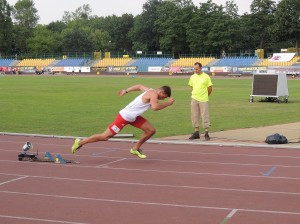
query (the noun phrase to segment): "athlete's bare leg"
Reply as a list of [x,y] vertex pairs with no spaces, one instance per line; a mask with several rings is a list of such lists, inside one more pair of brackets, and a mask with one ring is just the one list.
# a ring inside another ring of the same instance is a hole
[[81,145],[79,146],[82,146],[89,143],[101,141],[106,141],[115,135],[109,130],[111,129],[107,128],[104,132],[100,134],[96,134],[81,140],[80,140],[79,144]]
[[144,143],[155,134],[156,130],[147,120],[146,122],[144,122],[142,126],[139,128],[145,132],[141,135],[141,136],[137,143],[134,145],[132,149],[136,150],[140,149],[140,148],[142,145]]

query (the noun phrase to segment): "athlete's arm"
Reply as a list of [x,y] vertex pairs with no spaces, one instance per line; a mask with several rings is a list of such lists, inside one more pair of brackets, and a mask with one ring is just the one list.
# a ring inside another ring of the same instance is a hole
[[130,87],[126,89],[123,89],[118,92],[119,95],[122,96],[129,92],[136,91],[140,91],[144,92],[148,90],[150,88],[140,84],[137,85],[135,85]]
[[173,104],[174,103],[174,99],[172,96],[168,101],[160,103],[159,103],[158,99],[158,95],[156,91],[155,90],[151,90],[147,92],[148,97],[150,97],[150,99],[151,109],[155,111],[164,109],[165,108]]

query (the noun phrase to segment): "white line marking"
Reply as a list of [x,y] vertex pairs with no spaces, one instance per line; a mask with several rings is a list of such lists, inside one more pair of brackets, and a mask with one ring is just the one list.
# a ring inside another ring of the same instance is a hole
[[226,224],[229,219],[238,211],[238,209],[234,209],[222,220],[221,224]]
[[[173,154],[177,153],[180,154],[188,154],[207,155],[216,155],[228,157],[234,157],[232,156],[243,157],[258,157],[277,158],[283,158],[296,159],[300,159],[300,156],[278,156],[263,154],[252,154],[230,153],[220,153],[204,152],[198,151],[192,152],[186,151],[164,150],[166,151],[158,150],[146,150],[149,152],[168,153],[168,154],[172,153]],[[128,151],[128,149],[121,148],[107,147],[89,147],[91,148],[95,148],[97,149],[102,148],[105,150],[112,150],[117,151],[115,150],[124,151]],[[78,155],[81,156],[89,156],[87,155]],[[70,154],[65,154],[68,155],[72,155]],[[12,150],[7,150],[10,151]],[[18,150],[13,150],[16,151]]]
[[[254,157],[258,157],[277,158],[285,158],[296,159],[300,159],[300,156],[278,156],[263,154],[254,154],[256,155],[250,154],[244,154],[238,153],[240,154],[234,153],[221,153],[203,152],[199,151],[191,152],[184,150],[180,151],[170,150],[146,150],[149,152],[168,153],[172,153],[172,154],[176,153],[181,154],[190,154],[209,155],[217,155],[229,157],[237,156]],[[98,149],[97,152],[99,149],[100,148],[106,150],[112,150],[116,151],[117,150],[124,151],[128,151],[128,149],[112,147],[107,147],[99,146],[95,147],[91,146],[85,146],[85,148],[96,149]],[[59,144],[47,144],[39,143],[39,145],[56,146]],[[0,149],[2,151],[9,151],[20,152],[17,150],[12,150]],[[70,146],[68,145],[59,145],[61,147],[66,146]],[[76,155],[79,156],[91,156],[89,155]],[[73,155],[71,154],[62,154],[65,155]],[[9,142],[11,141],[2,141],[5,142]],[[16,143],[17,142],[10,142],[12,143]]]
[[238,156],[238,157],[242,156],[249,157],[259,157],[276,158],[287,158],[296,159],[300,159],[300,155],[299,157],[295,156],[277,156],[262,154],[244,154],[238,153],[240,154],[234,153],[221,153],[203,152],[197,152],[173,151],[167,150],[163,151],[157,150],[148,150],[146,151],[150,151],[162,153],[172,153],[185,154],[191,154],[208,155],[218,155],[228,157]]
[[[300,168],[300,166],[294,165],[289,165],[271,164],[267,164],[269,165],[263,164],[244,163],[226,163],[211,161],[212,162],[201,161],[197,161],[189,160],[191,161],[185,160],[187,161],[179,160],[172,160],[154,159],[147,159],[147,161],[169,162],[187,163],[206,164],[228,165],[243,166],[253,166],[268,167],[277,166],[275,167],[290,168]],[[98,158],[120,159],[123,159],[134,160],[134,158],[115,157],[107,156],[93,156],[93,158],[97,157]],[[92,157],[89,155],[75,155],[78,157]],[[70,155],[68,154],[63,154],[59,153],[64,156]],[[1,161],[9,161],[7,160],[0,160]],[[15,163],[15,160],[11,160],[14,161]]]
[[97,152],[92,153],[91,155],[94,157],[102,156],[102,155],[107,153],[114,152],[117,150],[115,149],[111,149],[107,151]]
[[[285,168],[300,168],[300,166],[292,165],[287,165],[269,164],[270,165],[262,164],[243,163],[225,163],[212,161],[210,162],[203,161],[183,160],[173,160],[155,159],[147,159],[147,161],[151,161],[168,162],[172,162],[185,163],[189,163],[208,164],[214,164],[229,165],[248,166],[254,166],[269,167],[276,166]],[[109,158],[113,159],[120,158],[124,158],[122,157],[103,156],[97,156],[97,158]],[[89,157],[89,155],[77,155],[80,157]],[[132,160],[136,160],[133,158],[127,158],[125,159]],[[63,153],[62,155],[64,155]]]
[[[235,210],[232,208],[222,207],[202,206],[195,205],[175,204],[162,203],[150,202],[133,201],[123,200],[115,200],[111,199],[93,198],[79,197],[69,196],[64,196],[45,194],[30,193],[22,192],[4,191],[0,191],[0,193],[13,194],[17,194],[33,196],[51,197],[54,198],[75,199],[79,200],[100,201],[115,203],[139,204],[145,205],[164,206],[174,207],[191,208],[205,209],[220,210],[231,210],[229,211]],[[300,212],[277,211],[267,210],[263,210],[243,209],[237,209],[240,211],[251,212],[264,213],[281,214],[296,215],[300,215]]]
[[44,219],[31,218],[27,217],[22,217],[12,216],[0,215],[1,218],[19,219],[26,220],[38,221],[47,222],[64,223],[69,224],[89,224],[87,223],[71,222],[65,221],[54,220]]
[[[154,139],[150,139],[146,142],[148,143],[157,144],[163,144],[184,145],[191,145],[212,146],[222,146],[229,147],[227,146],[236,147],[248,147],[248,148],[252,147],[271,148],[276,148],[274,149],[281,148],[292,148],[299,149],[299,146],[293,146],[282,144],[284,145],[271,145],[258,143],[254,144],[233,142],[212,142],[214,141],[208,142],[197,141],[183,140],[166,140]],[[18,133],[0,132],[0,134],[10,136],[25,136],[38,137],[42,138],[43,137],[50,138],[71,139],[79,138],[83,138],[85,137],[73,136],[66,136],[50,135],[46,135],[30,133]],[[112,138],[107,141],[116,142],[129,142],[131,143],[139,141],[135,139],[133,139]]]
[[[300,166],[292,165],[282,165],[270,164],[268,165],[264,164],[240,163],[231,163],[217,162],[213,161],[211,162],[199,161],[195,161],[191,160],[191,161],[176,160],[172,160],[154,159],[147,159],[147,161],[151,161],[166,162],[166,163],[169,162],[186,163],[206,164],[210,164],[225,165],[246,166],[256,166],[267,167],[271,167],[275,166],[285,168],[300,168]],[[119,158],[121,157],[116,157],[102,156],[98,157],[101,158],[101,157],[108,158]],[[129,160],[133,160],[133,158],[126,158]]]
[[96,166],[96,167],[101,168],[99,167],[104,167],[105,166],[106,167],[111,164],[116,163],[120,161],[126,160],[126,158],[122,158],[122,159],[117,160],[104,164]]
[[[294,195],[300,195],[300,192],[290,192],[270,191],[259,190],[243,189],[223,188],[209,187],[195,186],[181,185],[177,185],[157,184],[151,184],[134,182],[130,182],[112,181],[92,180],[90,179],[81,179],[69,178],[57,177],[39,176],[29,175],[26,177],[35,178],[49,179],[58,180],[65,180],[72,181],[89,182],[100,183],[117,184],[124,185],[145,186],[156,187],[173,188],[194,189],[212,190],[221,191],[231,191],[240,192],[261,193],[275,194]],[[0,175],[13,175],[15,176],[19,174],[4,174],[0,173]]]
[[234,209],[225,217],[227,218],[231,218],[238,210],[239,209]]
[[[132,171],[147,172],[168,173],[180,174],[189,175],[201,175],[222,176],[237,177],[258,178],[266,178],[275,179],[294,180],[300,180],[300,177],[294,177],[270,176],[266,177],[261,175],[246,175],[232,174],[212,173],[191,172],[183,172],[168,170],[151,170],[135,169],[121,168],[105,167],[85,166],[81,164],[73,164],[71,165],[59,165],[62,166],[66,166],[70,168],[72,167],[89,168],[104,169],[119,170]],[[47,166],[45,165],[53,166],[53,165],[57,166],[57,164],[51,163],[28,162],[23,162],[23,164],[32,165],[42,165]],[[2,160],[0,160],[0,162],[5,162],[20,163],[20,161]]]
[[131,171],[148,172],[167,173],[181,174],[188,175],[186,174],[193,175],[204,175],[221,176],[238,177],[257,178],[265,178],[276,179],[295,180],[300,180],[300,177],[283,177],[279,176],[277,177],[273,176],[269,176],[267,177],[259,175],[260,176],[254,175],[244,175],[234,174],[210,173],[192,172],[184,172],[165,170],[166,171],[158,170],[148,170],[136,169],[120,168],[106,167],[108,168],[103,167],[103,169],[120,170]]
[[23,177],[13,179],[5,182],[1,182],[0,185],[1,186],[5,184],[11,183],[12,182],[23,179],[29,177],[27,176],[21,176]]

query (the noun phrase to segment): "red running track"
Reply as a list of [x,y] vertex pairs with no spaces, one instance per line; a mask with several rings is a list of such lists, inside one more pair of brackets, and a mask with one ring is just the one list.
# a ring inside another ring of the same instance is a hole
[[[14,136],[0,135],[0,223],[18,224],[57,223],[121,224],[125,223],[136,224],[184,224],[246,224],[250,223],[295,224],[300,222],[300,150],[296,149],[214,146],[167,144],[145,144],[143,150],[148,157],[145,161],[134,157],[128,152],[133,143],[112,141],[95,143],[85,146],[75,155],[70,154],[70,147],[73,143],[73,139]],[[43,157],[44,152],[48,151],[53,154],[60,153],[66,159],[79,160],[81,164],[60,164],[17,161],[17,156],[26,141],[30,141]]]

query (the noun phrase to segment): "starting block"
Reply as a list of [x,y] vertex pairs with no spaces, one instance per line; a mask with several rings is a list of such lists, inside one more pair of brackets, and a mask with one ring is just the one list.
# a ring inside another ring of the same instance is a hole
[[44,157],[46,159],[50,160],[54,160],[54,159],[51,153],[49,152],[45,152]]
[[60,154],[56,154],[56,157],[55,162],[58,163],[65,164],[66,162],[62,157]]
[[[75,164],[79,164],[80,162],[73,160],[69,160],[63,159],[63,158],[60,154],[56,154],[55,158],[50,152],[45,152],[44,157],[45,158],[42,158],[38,157],[38,150],[37,153],[28,153],[29,149],[32,148],[33,148],[31,143],[27,142],[23,147],[22,152],[18,154],[18,160],[21,161],[40,162],[48,162],[62,164],[70,163]],[[24,147],[29,145],[31,147],[27,147],[25,151],[24,148]]]
[[80,162],[73,160],[67,160],[63,159],[63,158],[60,154],[56,154],[55,158],[50,152],[45,152],[44,157],[45,158],[42,158],[38,157],[38,154],[26,154],[20,153],[18,156],[18,160],[21,161],[39,162],[48,162],[62,164],[70,163],[75,164],[79,164]]
[[50,152],[45,152],[44,157],[44,159],[47,159],[49,161],[55,161],[53,162],[58,163],[65,164],[66,162],[62,157],[60,154],[56,154],[56,155],[55,159]]

